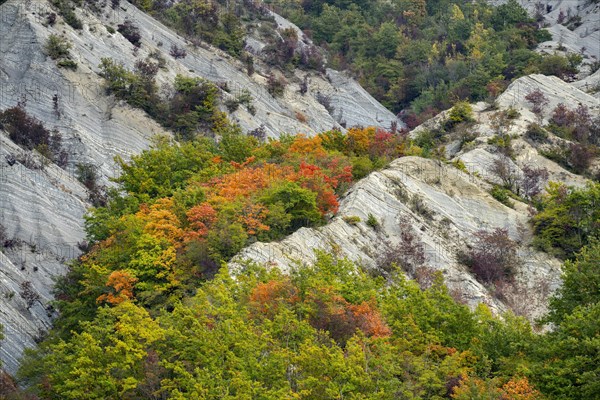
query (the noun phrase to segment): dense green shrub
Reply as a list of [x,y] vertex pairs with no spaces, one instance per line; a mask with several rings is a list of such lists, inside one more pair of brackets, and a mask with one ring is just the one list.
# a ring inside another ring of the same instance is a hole
[[547,190],[548,194],[542,201],[541,210],[532,220],[536,236],[534,241],[539,248],[565,258],[572,258],[576,253],[580,249],[592,239],[600,234],[600,206],[600,183],[590,183],[584,188],[569,188],[561,184],[551,183]]
[[356,157],[352,162],[352,167],[353,175],[355,179],[360,179],[368,175],[373,169],[373,163],[369,157],[363,156],[361,157]]
[[[123,65],[116,63],[111,59],[103,58],[99,67],[101,71],[101,76],[105,78],[107,92],[127,101],[130,105],[142,109],[164,126],[175,131],[180,139],[187,140],[193,139],[197,134],[205,134],[226,128],[228,124],[226,115],[218,109],[219,89],[213,84],[203,79],[186,77],[179,75],[174,79],[172,96],[165,101],[158,96],[158,91],[154,77],[158,70],[160,64],[156,64],[150,61],[137,61],[135,71],[128,71]],[[246,102],[246,98],[241,99]]]
[[234,112],[238,109],[239,105],[244,105],[252,115],[255,111],[253,104],[253,99],[251,93],[247,89],[243,89],[237,96],[230,97],[224,101],[224,104],[227,108],[230,113]]
[[536,123],[532,123],[528,125],[527,129],[526,134],[528,138],[534,141],[543,141],[547,139],[548,135],[546,131],[543,127]]
[[70,48],[71,50],[72,45],[68,42],[66,38],[57,35],[51,34],[48,38],[44,47],[45,51],[53,60],[57,60],[57,66],[73,70],[77,70],[77,63],[71,59]]
[[286,212],[291,216],[291,218],[288,232],[296,230],[300,227],[314,225],[322,222],[322,217],[318,209],[316,202],[316,194],[299,186],[295,183],[291,182],[286,182],[275,187],[266,192],[260,200],[267,206],[272,205],[281,204]]
[[373,214],[369,213],[367,221],[366,220],[367,225],[374,229],[378,229],[380,226],[379,222],[375,216]]
[[67,59],[70,58],[70,53],[71,45],[66,38],[53,34],[51,34],[48,38],[44,47],[47,54],[54,60],[65,58]]
[[508,190],[497,185],[494,185],[490,192],[490,193],[495,199],[509,207],[510,207],[514,206],[510,200],[509,192]]
[[474,118],[472,107],[468,102],[457,102],[452,108],[449,113],[449,117],[448,122],[450,128],[460,123],[465,122],[473,122]]
[[119,32],[130,42],[136,47],[141,47],[141,35],[138,27],[130,20],[127,20],[117,26]]
[[557,54],[546,55],[539,59],[539,60],[535,65],[540,73],[547,75],[554,75],[559,77],[562,79],[567,79],[572,78],[577,74],[579,65],[581,64],[582,60],[581,56],[577,54],[565,56]]
[[54,0],[60,4],[60,12],[64,19],[66,23],[75,29],[80,30],[83,28],[83,24],[79,18],[76,15],[74,11],[69,4],[69,0]]

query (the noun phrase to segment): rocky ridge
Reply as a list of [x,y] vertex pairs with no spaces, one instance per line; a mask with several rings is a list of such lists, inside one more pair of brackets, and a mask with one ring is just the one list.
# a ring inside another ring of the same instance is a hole
[[[476,123],[472,130],[476,137],[468,144],[461,147],[459,143],[450,143],[447,147],[448,162],[412,157],[399,158],[382,171],[375,172],[356,184],[341,200],[339,214],[323,227],[301,229],[279,243],[256,243],[243,250],[230,266],[234,272],[246,259],[286,270],[315,260],[315,250],[329,251],[350,259],[368,268],[378,268],[378,258],[399,243],[401,235],[411,225],[415,230],[415,234],[424,247],[427,267],[441,271],[450,290],[456,297],[473,307],[480,302],[487,303],[496,313],[510,308],[533,321],[545,311],[547,298],[560,284],[560,261],[531,247],[532,232],[528,222],[530,216],[528,205],[515,199],[512,208],[500,203],[489,192],[493,185],[500,182],[492,167],[499,155],[487,140],[494,135],[490,117],[499,110],[514,109],[520,114],[506,133],[513,136],[514,158],[510,161],[517,176],[521,176],[524,166],[544,167],[548,170],[548,180],[564,182],[569,185],[583,186],[587,179],[568,171],[539,153],[539,145],[526,138],[526,129],[529,124],[538,120],[523,97],[531,90],[540,89],[550,100],[550,105],[545,109],[550,110],[559,102],[587,105],[595,116],[600,115],[599,104],[595,98],[554,77],[533,75],[517,79],[496,101],[498,108],[494,109],[483,103],[474,105]],[[506,229],[510,237],[520,244],[518,252],[521,262],[518,268],[515,285],[501,301],[493,289],[480,284],[460,261],[459,252],[472,242],[478,230],[492,231],[497,228]],[[449,112],[444,112],[411,132],[414,136],[441,123]],[[380,224],[376,230],[366,222],[372,214]],[[452,164],[459,160],[466,166],[461,170]],[[361,222],[349,222],[353,216],[359,217]],[[402,218],[408,218],[409,223],[400,223]]]

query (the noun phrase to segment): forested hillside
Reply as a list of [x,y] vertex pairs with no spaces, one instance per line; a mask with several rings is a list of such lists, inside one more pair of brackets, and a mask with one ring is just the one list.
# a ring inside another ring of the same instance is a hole
[[[559,185],[537,200],[540,211],[533,221],[539,236],[551,248],[567,247],[563,286],[552,299],[546,322],[553,322],[554,330],[538,335],[528,321],[509,312],[495,317],[483,303],[474,311],[455,301],[445,287],[441,273],[429,273],[414,281],[405,279],[407,265],[385,264],[372,271],[331,254],[320,253],[314,265],[299,265],[287,274],[269,266],[246,263],[232,276],[222,264],[250,241],[277,239],[299,227],[320,224],[337,209],[337,198],[356,178],[408,151],[420,151],[411,141],[371,129],[353,129],[345,135],[337,131],[325,132],[314,138],[294,136],[260,145],[253,138],[232,133],[216,145],[206,139],[178,145],[163,141],[123,166],[118,191],[110,192],[106,206],[92,210],[86,221],[90,248],[56,285],[57,305],[62,312],[48,338],[26,357],[19,376],[41,398],[79,399],[158,398],[340,398],[349,395],[361,398],[546,398],[593,399],[600,383],[597,379],[599,254],[597,207],[600,190],[597,183],[576,191]],[[555,214],[570,215],[569,209],[589,212],[590,226],[575,232]],[[473,262],[494,266],[493,253],[480,253]],[[376,229],[377,219],[366,221]]]
[[496,8],[483,1],[473,2],[450,1],[397,0],[393,1],[347,1],[271,2],[286,16],[302,28],[308,30],[316,43],[322,45],[331,52],[331,64],[339,68],[348,68],[358,76],[360,83],[385,105],[396,112],[409,108],[422,121],[449,107],[456,99],[483,100],[495,96],[506,88],[508,82],[521,75],[539,72],[564,76],[574,73],[581,59],[574,55],[563,63],[563,68],[550,69],[560,61],[551,57],[539,55],[533,51],[537,43],[551,38],[515,0],[511,0]]
[[[566,78],[574,75],[583,59],[578,53],[541,55],[534,51],[537,44],[552,39],[543,27],[541,14],[534,20],[516,0],[494,7],[484,2],[404,0],[382,1],[287,1],[244,2],[234,6],[224,1],[209,3],[185,1],[174,4],[136,0],[135,4],[189,37],[204,40],[240,58],[250,67],[255,55],[268,64],[287,73],[296,68],[321,71],[325,63],[332,68],[351,71],[365,89],[395,114],[403,110],[405,120],[413,127],[449,107],[458,99],[477,101],[492,98],[505,89],[510,81],[525,74],[542,73]],[[273,9],[300,27],[314,43],[325,50],[325,54],[312,44],[306,45],[293,28],[273,29],[266,8]],[[244,35],[264,41],[265,45],[257,55],[253,48],[244,49]]]
[[[597,399],[600,388],[600,108],[595,96],[600,86],[582,91],[566,82],[596,71],[600,65],[583,51],[543,54],[535,46],[551,39],[540,15],[531,16],[514,0],[495,6],[482,1],[434,0],[348,1],[52,0],[34,11],[11,0],[0,0],[8,45],[1,43],[0,83],[33,79],[53,88],[39,96],[0,96],[1,170],[0,275],[0,341],[14,375],[0,369],[0,400],[128,399]],[[65,244],[65,237],[76,241],[69,257],[41,253],[41,243]],[[75,84],[71,100],[61,97],[56,83]]]

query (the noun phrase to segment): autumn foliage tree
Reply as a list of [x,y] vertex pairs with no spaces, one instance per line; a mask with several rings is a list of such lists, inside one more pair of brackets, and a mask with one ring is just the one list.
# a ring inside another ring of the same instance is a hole
[[133,291],[135,282],[138,280],[132,276],[126,271],[118,270],[112,272],[109,276],[106,285],[110,293],[103,294],[97,298],[97,303],[105,302],[112,305],[116,305],[124,301],[133,299],[134,295]]

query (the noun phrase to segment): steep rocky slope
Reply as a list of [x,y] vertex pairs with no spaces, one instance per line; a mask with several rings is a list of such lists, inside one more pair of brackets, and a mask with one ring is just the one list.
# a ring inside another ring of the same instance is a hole
[[[51,322],[53,310],[48,307],[52,277],[64,273],[66,262],[80,253],[79,243],[84,237],[82,217],[89,204],[85,187],[75,179],[76,165],[90,163],[97,166],[102,184],[117,173],[113,160],[114,155],[129,156],[147,148],[154,134],[170,134],[143,113],[105,95],[98,67],[101,57],[110,57],[129,68],[155,50],[162,52],[167,66],[156,76],[160,85],[172,81],[176,74],[202,77],[217,83],[227,82],[231,93],[222,92],[223,99],[247,89],[254,98],[255,116],[242,107],[230,116],[247,131],[264,125],[267,134],[274,137],[283,132],[312,134],[327,129],[358,124],[390,127],[392,122],[402,123],[344,73],[328,69],[325,74],[296,70],[282,97],[274,98],[265,87],[268,68],[258,63],[256,73],[249,77],[242,63],[209,46],[195,46],[123,0],[116,11],[105,5],[100,13],[85,8],[75,11],[85,27],[77,32],[58,18],[55,26],[46,26],[46,16],[54,11],[48,1],[9,0],[0,6],[0,111],[26,98],[26,112],[42,121],[47,128],[60,130],[70,161],[64,170],[52,164],[37,168],[18,160],[31,156],[38,167],[44,160],[12,143],[5,132],[0,132],[0,218],[10,244],[0,251],[0,322],[5,328],[6,338],[0,345],[0,358],[9,372],[15,372],[22,349],[31,347]],[[456,252],[480,228],[506,227],[513,238],[521,240],[520,254],[523,262],[517,279],[536,295],[524,303],[516,293],[508,306],[527,305],[521,312],[532,317],[541,313],[547,293],[558,285],[558,261],[528,248],[531,233],[525,228],[528,217],[526,206],[517,202],[513,210],[497,202],[487,193],[494,178],[487,169],[495,156],[487,144],[489,112],[479,108],[478,138],[469,149],[449,148],[449,157],[460,157],[466,164],[468,173],[436,161],[407,157],[359,182],[344,198],[339,215],[327,227],[301,230],[280,243],[256,244],[244,250],[241,257],[270,262],[286,269],[294,260],[309,261],[315,248],[331,249],[372,266],[389,241],[396,244],[400,234],[399,215],[407,215],[425,245],[428,266],[442,270],[454,293],[472,305],[484,301],[499,311],[507,306],[480,284],[456,261]],[[541,87],[555,103],[563,99],[595,106],[595,99],[559,80],[537,76],[517,81],[499,100],[500,107],[517,106],[523,114],[513,127],[518,136],[534,117],[523,104],[524,88]],[[584,180],[539,155],[536,148],[524,140],[516,140],[516,164],[537,163],[550,169],[550,178],[581,186]],[[75,71],[60,69],[42,50],[51,33],[64,35],[73,46],[71,53],[79,68]],[[138,50],[119,33],[110,33],[107,27],[114,27],[126,20],[134,20],[142,34],[142,47]],[[365,224],[349,225],[342,217],[357,215],[364,221],[373,213],[383,227],[376,231]],[[172,43],[187,50],[187,57],[177,60],[167,54]],[[21,284],[28,281],[39,299],[29,304]],[[255,37],[248,41],[259,53],[264,44]],[[301,96],[299,84],[308,76],[308,93]],[[274,14],[279,27],[296,27]],[[317,99],[321,95],[329,99],[329,111]],[[593,42],[588,49],[591,58],[595,48]]]
[[552,54],[579,54],[583,56],[582,68],[579,78],[580,83],[574,85],[596,97],[600,96],[600,75],[595,71],[600,60],[600,3],[588,0],[549,0],[542,2],[537,2],[521,0],[520,4],[529,11],[530,15],[540,18],[540,23],[544,25],[552,36],[551,40],[538,44],[538,52]]
[[[476,135],[469,144],[460,148],[458,141],[447,145],[447,155],[450,159],[448,163],[415,157],[406,157],[396,160],[386,169],[373,173],[354,186],[341,202],[339,215],[324,227],[300,230],[278,243],[256,243],[243,250],[231,267],[235,270],[242,259],[253,260],[286,270],[296,265],[310,262],[315,259],[314,249],[336,252],[369,268],[375,268],[381,255],[393,249],[410,226],[424,246],[427,267],[443,271],[446,282],[455,296],[472,306],[483,301],[498,312],[509,308],[532,319],[543,313],[548,295],[560,284],[560,261],[536,250],[531,245],[532,233],[528,223],[530,216],[528,205],[515,199],[512,208],[500,203],[488,192],[499,179],[493,171],[493,163],[499,156],[496,149],[487,142],[494,134],[490,119],[498,110],[516,109],[520,114],[507,133],[513,136],[514,159],[511,163],[517,176],[522,176],[524,166],[542,167],[548,169],[548,180],[559,181],[576,186],[585,185],[585,178],[568,171],[540,154],[538,144],[526,139],[526,127],[537,120],[523,96],[535,89],[540,89],[550,100],[549,111],[559,102],[588,105],[593,115],[600,115],[599,103],[595,98],[554,77],[534,75],[516,80],[497,101],[498,109],[491,110],[483,103],[474,106],[477,122],[471,131]],[[520,258],[515,285],[503,294],[502,302],[497,293],[477,281],[459,259],[459,251],[472,243],[478,230],[492,231],[497,228],[506,229],[510,237],[519,243],[518,253]],[[444,112],[410,133],[414,136],[441,123],[448,115]],[[370,213],[379,221],[380,227],[376,229],[366,223]],[[466,166],[462,171],[451,163],[459,159]],[[359,216],[361,223],[347,222],[351,216]],[[399,221],[408,217],[408,223]]]
[[[541,26],[545,27],[553,38],[538,45],[537,51],[546,54],[579,54],[583,56],[580,75],[574,85],[582,90],[599,98],[600,94],[600,75],[594,66],[600,62],[600,2],[589,0],[547,0],[543,1],[517,0],[520,5],[527,10],[530,16],[536,18]],[[498,5],[506,3],[506,0],[491,0],[491,4]]]
[[[49,327],[53,311],[47,307],[51,299],[52,277],[64,273],[66,262],[80,254],[79,244],[84,238],[82,217],[89,204],[86,189],[76,178],[77,164],[96,165],[101,184],[110,184],[107,179],[118,173],[113,160],[115,155],[127,157],[148,147],[151,137],[157,134],[170,135],[143,112],[105,95],[103,79],[97,74],[101,57],[112,58],[131,69],[136,61],[144,58],[152,51],[160,51],[166,60],[166,67],[156,76],[159,84],[171,82],[176,74],[202,77],[215,82],[227,82],[231,93],[221,92],[223,100],[247,88],[252,95],[257,114],[252,115],[243,107],[230,116],[247,131],[263,125],[268,136],[276,136],[283,132],[312,134],[344,123],[389,127],[396,117],[370,96],[354,81],[342,73],[328,69],[326,74],[302,72],[291,78],[283,96],[275,99],[265,88],[267,70],[259,65],[253,76],[248,76],[240,62],[211,47],[195,47],[169,29],[125,1],[114,11],[107,2],[100,12],[85,8],[76,10],[76,14],[84,22],[82,31],[73,30],[59,15],[54,26],[47,24],[47,16],[55,11],[48,1],[7,0],[0,7],[0,112],[25,100],[25,112],[41,121],[48,130],[58,129],[63,138],[63,147],[69,156],[69,163],[62,169],[51,163],[42,168],[43,160],[37,153],[24,150],[9,139],[6,132],[0,130],[0,220],[8,246],[3,246],[0,253],[0,324],[4,326],[6,339],[0,345],[0,358],[9,372],[15,372],[22,348],[34,346],[35,340]],[[58,68],[55,61],[45,54],[44,45],[51,34],[63,35],[72,45],[71,54],[78,67],[76,71]],[[107,27],[114,27],[126,20],[132,20],[140,27],[143,45],[138,50],[118,32],[110,34]],[[187,50],[187,57],[176,60],[168,54],[172,43]],[[40,298],[29,307],[22,284],[30,281],[32,293]],[[307,95],[298,94],[298,84],[309,74]],[[316,98],[318,93],[328,98],[333,108],[328,111]],[[279,25],[289,26],[284,19],[277,17]]]
[[[600,10],[600,4],[596,2],[585,0],[572,1],[566,0],[553,0],[541,2],[540,12],[544,21],[553,37],[551,41],[539,45],[540,49],[547,52],[556,51],[566,51],[574,53],[582,53],[589,61],[600,60],[600,21],[598,17]],[[520,3],[528,9],[531,15],[535,15],[537,8],[535,2],[525,1]]]

